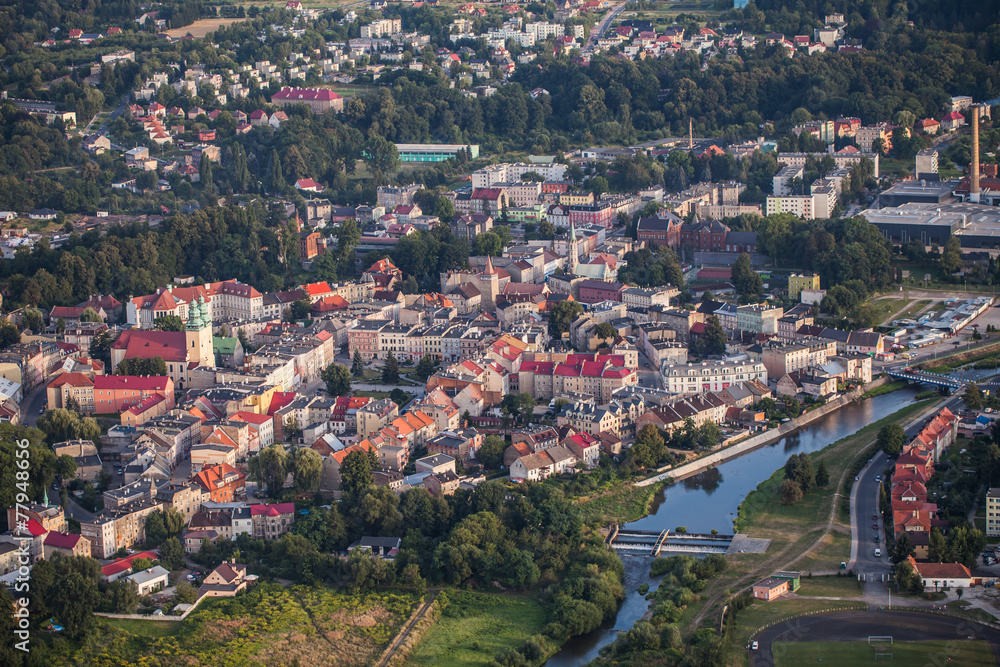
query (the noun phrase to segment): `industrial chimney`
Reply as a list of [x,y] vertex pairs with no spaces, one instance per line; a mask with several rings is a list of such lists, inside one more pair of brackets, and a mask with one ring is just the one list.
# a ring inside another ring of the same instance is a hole
[[971,155],[972,161],[970,183],[970,194],[969,201],[979,204],[980,198],[980,168],[979,145],[979,106],[972,106],[972,148]]

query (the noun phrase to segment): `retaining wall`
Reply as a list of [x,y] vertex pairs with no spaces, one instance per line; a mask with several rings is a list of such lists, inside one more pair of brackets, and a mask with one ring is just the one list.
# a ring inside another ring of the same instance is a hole
[[823,405],[786,422],[777,428],[758,434],[736,444],[717,451],[690,462],[674,467],[668,467],[658,470],[659,474],[649,478],[635,482],[635,486],[644,486],[663,481],[669,478],[679,481],[700,473],[709,468],[747,453],[753,450],[776,442],[789,433],[796,430],[860,397],[865,393],[886,383],[888,378],[883,376],[863,386],[829,401]]

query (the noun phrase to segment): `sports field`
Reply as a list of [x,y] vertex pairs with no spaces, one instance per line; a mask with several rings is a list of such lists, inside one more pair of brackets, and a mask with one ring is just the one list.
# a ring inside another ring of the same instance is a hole
[[875,665],[882,667],[893,665],[960,665],[964,667],[982,667],[995,666],[997,662],[989,643],[985,641],[956,640],[955,641],[895,642],[891,645],[887,643],[871,646],[866,642],[775,642],[772,646],[775,667],[800,667],[804,665],[820,665],[835,667],[855,667],[861,665]]

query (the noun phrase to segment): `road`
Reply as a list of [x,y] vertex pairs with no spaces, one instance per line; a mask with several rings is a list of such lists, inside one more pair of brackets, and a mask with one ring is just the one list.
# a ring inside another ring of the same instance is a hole
[[[974,639],[989,642],[1000,665],[1000,631],[972,621],[942,615],[924,614],[917,612],[858,611],[854,612],[839,612],[800,617],[769,627],[753,637],[759,644],[758,651],[749,651],[751,667],[771,667],[774,663],[773,642],[822,641],[866,641],[871,636],[892,636],[893,641],[948,641]],[[945,654],[926,656],[925,665],[945,665],[952,661],[945,648]]]
[[596,46],[597,42],[602,38],[613,21],[624,9],[630,0],[626,0],[611,9],[599,23],[591,30],[591,33],[583,52],[592,52]]
[[46,387],[47,382],[43,384],[31,392],[22,403],[22,423],[27,426],[35,426],[42,410],[47,400]]
[[[880,451],[859,474],[859,479],[852,491],[852,568],[855,574],[864,575],[864,593],[867,600],[874,604],[889,604],[888,579],[892,567],[889,553],[886,548],[886,528],[879,510],[879,477],[884,476],[890,463],[886,455]],[[922,416],[904,428],[907,442],[917,435],[926,422],[928,417]],[[962,397],[955,395],[934,410],[936,412],[945,407],[957,412]],[[875,555],[875,549],[880,549],[880,556]]]

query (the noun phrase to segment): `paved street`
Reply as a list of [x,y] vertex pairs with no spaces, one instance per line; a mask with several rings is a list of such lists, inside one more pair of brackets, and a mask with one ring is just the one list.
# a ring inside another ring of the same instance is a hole
[[[888,578],[892,567],[889,553],[885,547],[886,529],[879,511],[879,482],[876,478],[884,476],[890,464],[885,454],[880,451],[859,474],[851,494],[852,544],[850,568],[857,574],[864,575],[864,600],[872,605],[889,605]],[[960,407],[961,398],[957,395],[948,399],[944,404],[924,413],[904,429],[907,441],[915,436],[930,417],[945,406],[954,411]],[[881,556],[875,556],[875,549],[880,549]],[[873,541],[877,535],[879,542]]]

